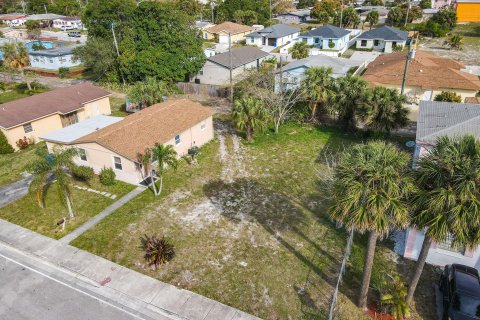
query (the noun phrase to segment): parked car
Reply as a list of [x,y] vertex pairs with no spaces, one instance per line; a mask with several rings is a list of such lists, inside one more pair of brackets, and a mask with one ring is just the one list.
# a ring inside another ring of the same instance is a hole
[[442,293],[444,310],[443,319],[446,320],[475,320],[480,319],[480,279],[478,271],[474,268],[458,264],[446,265],[440,280],[440,289]]
[[69,37],[73,37],[77,38],[81,37],[81,35],[80,31],[70,31],[69,33],[68,31],[68,35]]

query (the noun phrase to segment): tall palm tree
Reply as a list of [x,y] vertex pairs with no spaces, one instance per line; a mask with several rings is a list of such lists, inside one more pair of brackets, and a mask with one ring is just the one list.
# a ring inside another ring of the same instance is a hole
[[152,160],[157,163],[157,168],[156,175],[160,178],[160,184],[159,189],[157,192],[155,182],[153,178],[153,172],[152,175],[152,182],[154,190],[155,195],[160,195],[163,188],[163,175],[167,167],[171,167],[175,170],[177,169],[178,163],[177,153],[172,145],[164,145],[156,143],[152,150],[151,149],[152,155]]
[[332,78],[333,69],[331,67],[327,68],[323,67],[315,67],[313,68],[309,68],[305,73],[306,76],[302,83],[302,91],[306,98],[310,102],[311,116],[311,120],[315,119],[318,107],[320,105],[324,106],[327,101],[333,96],[332,83],[333,83]]
[[367,104],[369,93],[367,82],[358,76],[350,74],[348,74],[344,77],[338,78],[334,81],[334,88],[335,94],[333,101],[335,111],[346,129],[355,129],[357,124],[357,118],[364,118],[368,113],[368,104]]
[[332,217],[349,229],[353,229],[362,233],[367,232],[369,233],[361,287],[358,303],[359,307],[365,309],[367,305],[367,298],[377,239],[387,235],[392,228],[405,228],[409,221],[408,207],[406,199],[412,190],[413,186],[408,170],[409,156],[391,144],[379,141],[374,141],[366,144],[359,144],[344,151],[334,173],[333,194],[333,205],[330,211]]
[[36,152],[38,157],[29,165],[29,171],[36,176],[32,182],[31,189],[35,191],[36,199],[40,207],[45,208],[45,197],[50,185],[55,181],[57,182],[59,195],[62,200],[67,207],[70,219],[74,218],[74,214],[72,208],[71,190],[70,189],[71,176],[70,172],[75,165],[73,159],[77,154],[77,150],[73,148],[64,149],[55,148],[50,155],[46,149],[40,149]]
[[23,43],[19,42],[9,43],[4,44],[2,48],[3,52],[3,56],[4,64],[12,68],[19,70],[26,83],[29,90],[32,89],[29,81],[25,78],[24,69],[26,67],[30,64],[28,52],[26,47]]
[[388,133],[393,129],[400,128],[406,125],[408,121],[408,110],[404,105],[407,100],[405,95],[399,94],[398,90],[381,87],[376,87],[371,90],[371,94],[368,103],[371,108],[367,122],[367,126],[375,130],[384,131]]
[[414,176],[419,186],[419,190],[413,198],[414,210],[412,224],[416,229],[425,231],[425,236],[417,262],[415,271],[411,279],[406,302],[411,302],[425,263],[432,242],[442,242],[453,236],[452,245],[470,248],[477,246],[480,242],[480,143],[474,136],[464,136],[460,138],[451,138],[445,136],[438,138],[435,146],[423,157],[418,162],[418,167]]
[[234,102],[234,107],[232,113],[233,120],[234,120],[237,127],[238,128],[246,131],[246,137],[249,142],[253,141],[253,135],[255,130],[260,129],[260,130],[264,129],[267,123],[268,113],[266,109],[260,100],[253,97],[244,96]]

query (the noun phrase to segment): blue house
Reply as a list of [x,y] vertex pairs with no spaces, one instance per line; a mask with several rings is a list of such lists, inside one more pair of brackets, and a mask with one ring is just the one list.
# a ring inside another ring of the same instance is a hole
[[348,48],[348,43],[350,39],[350,31],[331,25],[327,24],[317,28],[309,31],[300,35],[298,40],[306,42],[309,45],[321,51],[327,51],[342,52]]
[[44,70],[57,71],[61,68],[69,68],[79,66],[82,62],[73,60],[73,50],[80,45],[74,45],[72,46],[66,46],[58,47],[51,49],[33,51],[29,53],[30,57],[30,67],[34,69],[40,69]]

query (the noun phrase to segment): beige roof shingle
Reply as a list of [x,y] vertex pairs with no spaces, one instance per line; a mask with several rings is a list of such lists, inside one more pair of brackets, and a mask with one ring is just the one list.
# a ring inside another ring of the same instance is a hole
[[138,153],[142,153],[147,148],[151,148],[157,143],[161,144],[165,143],[174,137],[213,115],[213,110],[198,103],[187,99],[178,99],[156,104],[126,117],[125,119],[76,140],[73,144],[94,142],[120,155],[133,161],[136,161]]
[[[407,77],[407,86],[418,86],[424,89],[451,89],[480,90],[480,81],[476,75],[471,74],[461,71],[464,66],[462,63],[451,59],[440,57],[434,55],[423,51],[417,51],[414,59],[410,61]],[[370,64],[363,76],[370,84],[376,86],[388,84],[401,86],[405,66],[406,52],[398,52],[396,53],[382,55],[377,58]]]
[[250,32],[254,30],[252,27],[235,23],[227,21],[211,27],[207,28],[205,31],[213,34],[217,34],[221,32],[230,33],[233,35],[246,32]]

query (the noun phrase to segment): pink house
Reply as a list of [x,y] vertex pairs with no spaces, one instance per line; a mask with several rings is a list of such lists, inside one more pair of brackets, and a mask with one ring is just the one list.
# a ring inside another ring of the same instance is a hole
[[[480,104],[470,104],[427,101],[420,101],[419,116],[417,124],[415,158],[422,157],[435,142],[438,137],[447,135],[451,137],[462,136],[466,134],[470,134],[480,138]],[[464,248],[452,247],[451,243],[452,238],[442,243],[433,243],[428,254],[427,259],[428,263],[442,266],[447,264],[458,263],[466,265],[480,269],[480,247],[474,250],[468,250]],[[416,260],[420,252],[424,238],[424,233],[420,230],[409,228],[406,233],[405,245],[403,256],[410,259]]]

